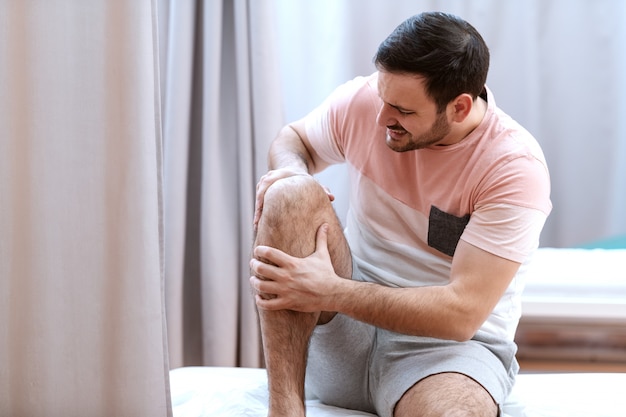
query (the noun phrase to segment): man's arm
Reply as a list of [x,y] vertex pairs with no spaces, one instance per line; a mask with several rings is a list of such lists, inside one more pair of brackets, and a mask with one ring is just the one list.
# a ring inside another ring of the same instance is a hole
[[257,299],[258,308],[270,310],[287,309],[302,311],[336,311],[377,326],[401,333],[455,340],[466,340],[472,337],[488,317],[512,280],[520,264],[489,253],[460,240],[453,259],[450,283],[444,286],[435,286],[404,288],[396,288],[339,278],[329,265],[324,229],[319,228],[316,251],[308,258],[296,259],[272,248],[258,247],[255,251],[256,256],[268,259],[276,265],[271,265],[253,260],[250,267],[258,273],[272,281],[252,280],[252,285],[260,292],[276,294],[276,298],[269,300]]
[[[275,182],[281,179],[297,175],[309,175],[321,171],[325,165],[311,146],[307,138],[303,119],[284,126],[271,144],[268,155],[268,161],[269,171],[259,181],[257,185],[254,221],[254,227],[256,228],[261,215],[263,206],[265,193],[270,186]],[[334,198],[327,189],[331,202]]]
[[436,286],[405,288],[392,288],[376,285],[360,285],[351,289],[346,286],[344,282],[338,282],[337,297],[333,303],[347,315],[396,332],[461,341],[471,339],[493,310],[516,273],[520,264],[497,256],[469,244],[460,240],[453,260],[450,283],[444,286]]
[[270,170],[272,170],[289,167],[294,170],[299,170],[307,174],[313,172],[313,167],[315,163],[313,159],[314,152],[310,148],[306,135],[304,126],[304,122],[301,120],[284,126],[271,144],[268,155],[268,165]]

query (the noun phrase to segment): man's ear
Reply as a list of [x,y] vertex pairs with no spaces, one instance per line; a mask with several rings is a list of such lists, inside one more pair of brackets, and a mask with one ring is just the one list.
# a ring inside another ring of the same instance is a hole
[[453,122],[460,123],[464,121],[468,116],[471,112],[474,102],[470,94],[464,93],[458,96],[450,102],[451,112],[451,117]]

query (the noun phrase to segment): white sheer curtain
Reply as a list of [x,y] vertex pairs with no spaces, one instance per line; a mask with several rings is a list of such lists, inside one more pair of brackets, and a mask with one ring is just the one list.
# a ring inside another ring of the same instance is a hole
[[148,1],[100,0],[79,1],[63,0],[33,1],[1,0],[0,5],[0,416],[106,416],[153,417],[170,415],[168,369],[162,294],[161,149],[155,2]]
[[166,298],[171,368],[187,365],[261,366],[261,351],[256,312],[249,288],[249,259],[253,236],[252,222],[256,181],[266,170],[267,147],[282,125],[279,85],[273,52],[276,44],[273,34],[271,2],[258,0],[166,1],[161,18],[164,37],[161,47],[163,63],[164,107]]
[[[619,0],[398,0],[391,2],[380,0],[319,0],[314,2],[275,0],[280,46],[279,53],[286,120],[294,120],[313,108],[337,85],[354,76],[368,73],[374,70],[371,60],[379,43],[406,17],[427,10],[443,10],[462,16],[481,31],[491,50],[492,62],[488,83],[499,105],[534,134],[542,145],[551,170],[554,208],[542,235],[542,246],[569,246],[596,239],[626,233],[626,89],[626,2]],[[345,183],[338,180],[342,168],[335,168],[328,174],[320,175],[320,180],[328,184],[337,196],[336,206],[340,212],[345,212]]]

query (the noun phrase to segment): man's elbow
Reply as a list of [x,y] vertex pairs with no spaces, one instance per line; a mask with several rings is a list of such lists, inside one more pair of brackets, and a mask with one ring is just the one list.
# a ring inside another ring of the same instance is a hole
[[481,327],[484,322],[483,318],[478,319],[469,315],[463,315],[460,319],[456,321],[456,325],[451,330],[451,335],[450,339],[459,342],[463,342],[471,340],[475,335]]

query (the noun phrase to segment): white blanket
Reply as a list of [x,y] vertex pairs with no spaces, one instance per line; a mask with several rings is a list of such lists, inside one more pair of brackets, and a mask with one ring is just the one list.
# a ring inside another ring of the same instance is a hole
[[[503,407],[504,417],[626,417],[626,374],[595,374],[520,374],[512,394]],[[267,413],[267,383],[265,371],[261,369],[208,367],[184,367],[170,371],[172,402],[175,417],[265,417]],[[371,414],[352,410],[342,409],[321,404],[318,400],[311,398],[307,400],[307,417],[375,417]]]

